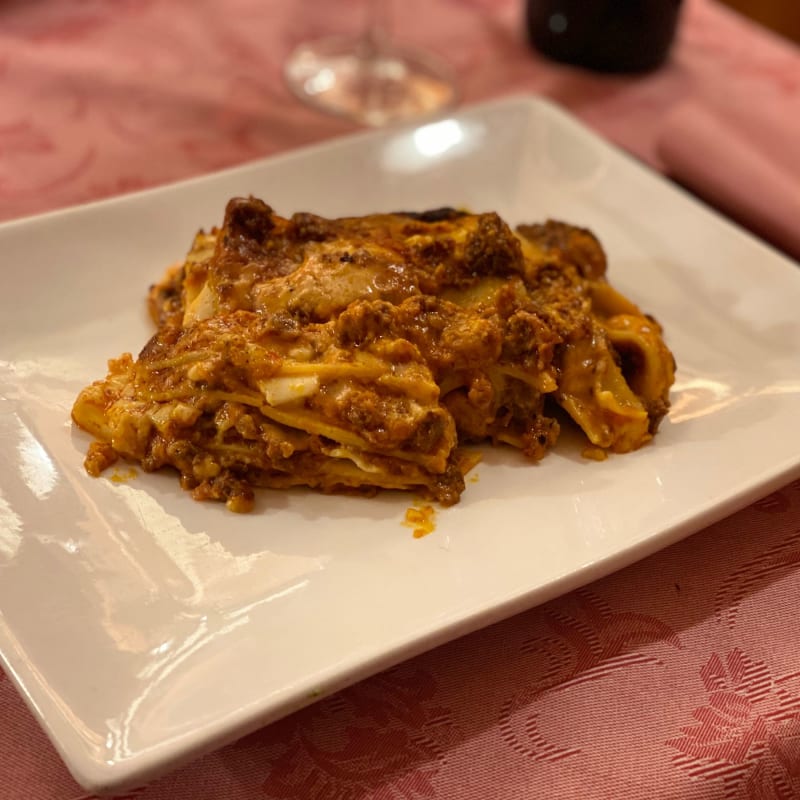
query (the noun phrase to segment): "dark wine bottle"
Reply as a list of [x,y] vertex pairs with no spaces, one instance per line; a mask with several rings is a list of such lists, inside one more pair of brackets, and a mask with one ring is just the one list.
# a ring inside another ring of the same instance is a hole
[[604,72],[645,72],[661,66],[667,57],[676,32],[682,0],[527,0],[525,22],[529,41],[536,50],[553,59]]

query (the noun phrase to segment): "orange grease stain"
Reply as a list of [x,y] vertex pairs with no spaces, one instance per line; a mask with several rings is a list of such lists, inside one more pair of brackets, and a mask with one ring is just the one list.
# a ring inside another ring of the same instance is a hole
[[131,467],[124,471],[118,468],[114,469],[110,477],[110,481],[117,483],[125,483],[137,476],[137,473],[135,469]]
[[404,525],[413,529],[413,534],[414,538],[421,538],[431,533],[435,530],[435,511],[433,507],[429,505],[419,505],[419,506],[408,508],[405,513]]

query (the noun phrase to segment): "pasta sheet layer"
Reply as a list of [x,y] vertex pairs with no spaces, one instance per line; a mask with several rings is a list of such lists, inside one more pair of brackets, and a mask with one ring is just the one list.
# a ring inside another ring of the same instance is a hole
[[448,505],[457,502],[464,489],[464,475],[478,460],[469,444],[485,442],[509,444],[536,462],[556,443],[564,413],[585,432],[592,455],[638,449],[652,438],[668,409],[675,364],[658,324],[606,282],[606,254],[591,231],[554,221],[512,229],[495,213],[473,214],[450,209],[329,219],[302,212],[285,219],[256,198],[229,200],[221,227],[197,233],[187,258],[150,289],[148,301],[156,332],[135,360],[129,353],[109,362],[108,376],[83,390],[73,406],[73,420],[94,436],[85,468],[95,476],[120,457],[139,463],[147,471],[172,466],[195,498],[222,500],[234,511],[251,510],[256,487],[307,486],[327,492],[413,490]]

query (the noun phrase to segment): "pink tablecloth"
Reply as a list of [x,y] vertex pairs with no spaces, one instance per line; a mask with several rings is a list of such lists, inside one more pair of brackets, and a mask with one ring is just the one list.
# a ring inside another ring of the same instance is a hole
[[[795,626],[800,588],[800,480],[687,540],[616,575],[379,674],[134,792],[142,800],[218,798],[303,798],[418,800],[425,798],[758,798],[800,798],[800,634]],[[0,218],[7,219],[186,177],[344,132],[349,127],[299,106],[282,85],[280,66],[292,43],[315,33],[352,25],[359,7],[353,0],[319,3],[284,0],[14,0],[0,4]],[[737,18],[709,0],[688,0],[674,57],[666,69],[642,78],[604,78],[547,63],[529,52],[521,37],[520,4],[511,0],[408,0],[396,27],[399,38],[434,48],[455,64],[467,102],[511,91],[535,91],[556,99],[604,135],[658,168],[657,137],[664,116],[684,99],[712,98],[732,89],[756,94],[792,116],[800,101],[800,56],[797,49]],[[82,795],[7,678],[0,672],[0,798],[75,800]]]

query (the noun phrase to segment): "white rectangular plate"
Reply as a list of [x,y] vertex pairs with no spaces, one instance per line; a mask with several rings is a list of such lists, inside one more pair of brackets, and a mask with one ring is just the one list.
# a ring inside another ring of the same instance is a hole
[[[800,474],[800,269],[599,139],[563,112],[540,100],[511,97],[421,127],[361,135],[177,185],[0,226],[5,290],[0,298],[0,652],[5,665],[78,781],[92,791],[127,788],[413,654],[565,592],[676,541]],[[580,459],[577,439],[568,436],[536,467],[509,450],[489,451],[457,506],[437,512],[435,532],[418,540],[402,522],[414,498],[395,494],[369,499],[324,496],[306,491],[260,493],[252,515],[233,515],[221,505],[195,503],[169,474],[88,478],[81,465],[89,438],[70,424],[69,411],[79,388],[104,375],[106,358],[141,348],[151,333],[143,302],[148,285],[185,253],[197,228],[219,224],[227,198],[248,193],[263,198],[282,214],[304,209],[329,216],[454,205],[498,212],[511,223],[558,218],[594,229],[609,253],[611,282],[662,321],[679,366],[671,411],[654,443],[637,452],[598,463]]]

